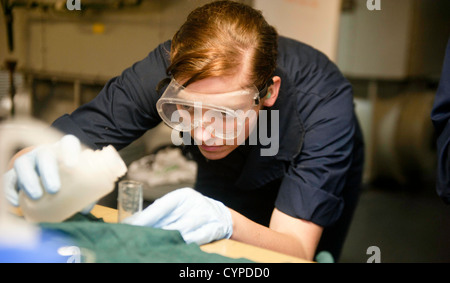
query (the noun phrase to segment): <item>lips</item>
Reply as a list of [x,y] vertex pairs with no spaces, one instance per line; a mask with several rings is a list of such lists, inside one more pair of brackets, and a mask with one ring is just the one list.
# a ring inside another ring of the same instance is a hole
[[214,146],[200,145],[200,148],[205,151],[210,152],[217,152],[222,150],[223,148],[223,146]]

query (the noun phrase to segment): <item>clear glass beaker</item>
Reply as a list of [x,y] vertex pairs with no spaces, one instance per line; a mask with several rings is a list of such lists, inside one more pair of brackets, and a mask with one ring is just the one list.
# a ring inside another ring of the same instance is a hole
[[121,223],[127,218],[138,212],[142,211],[143,203],[143,183],[137,181],[129,180],[124,180],[119,182],[118,189],[118,222]]

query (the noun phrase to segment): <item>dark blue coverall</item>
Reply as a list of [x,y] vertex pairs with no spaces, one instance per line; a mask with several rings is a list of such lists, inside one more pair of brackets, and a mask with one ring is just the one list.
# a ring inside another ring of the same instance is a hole
[[450,141],[450,38],[447,45],[445,58],[439,86],[435,99],[431,115],[432,121],[434,125],[437,136],[437,157],[438,161],[437,168],[437,177],[436,182],[438,195],[442,198],[445,203],[450,204],[450,149],[449,145]]

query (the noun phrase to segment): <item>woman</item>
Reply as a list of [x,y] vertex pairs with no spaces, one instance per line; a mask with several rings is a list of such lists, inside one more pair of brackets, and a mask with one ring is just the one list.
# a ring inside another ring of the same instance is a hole
[[[299,42],[278,36],[276,30],[265,21],[261,13],[248,6],[230,1],[219,1],[208,4],[193,11],[173,39],[160,45],[143,60],[124,71],[122,75],[109,81],[98,96],[69,115],[64,115],[54,122],[54,127],[76,136],[87,145],[97,149],[109,144],[121,149],[164,120],[171,127],[182,132],[186,150],[198,161],[198,174],[195,189],[181,189],[168,194],[129,220],[130,224],[151,226],[166,229],[179,230],[186,241],[200,244],[224,238],[229,238],[312,260],[317,251],[328,250],[338,259],[360,189],[363,158],[362,139],[353,109],[352,89],[333,63],[319,52]],[[264,132],[273,139],[269,143],[260,134],[253,140],[252,133]]]

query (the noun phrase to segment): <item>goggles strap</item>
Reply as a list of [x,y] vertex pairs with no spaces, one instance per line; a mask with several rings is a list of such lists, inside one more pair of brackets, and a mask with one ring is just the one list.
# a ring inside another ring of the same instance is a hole
[[162,89],[170,84],[171,80],[171,77],[170,79],[169,77],[164,79],[159,82],[156,88],[157,93],[160,93]]

